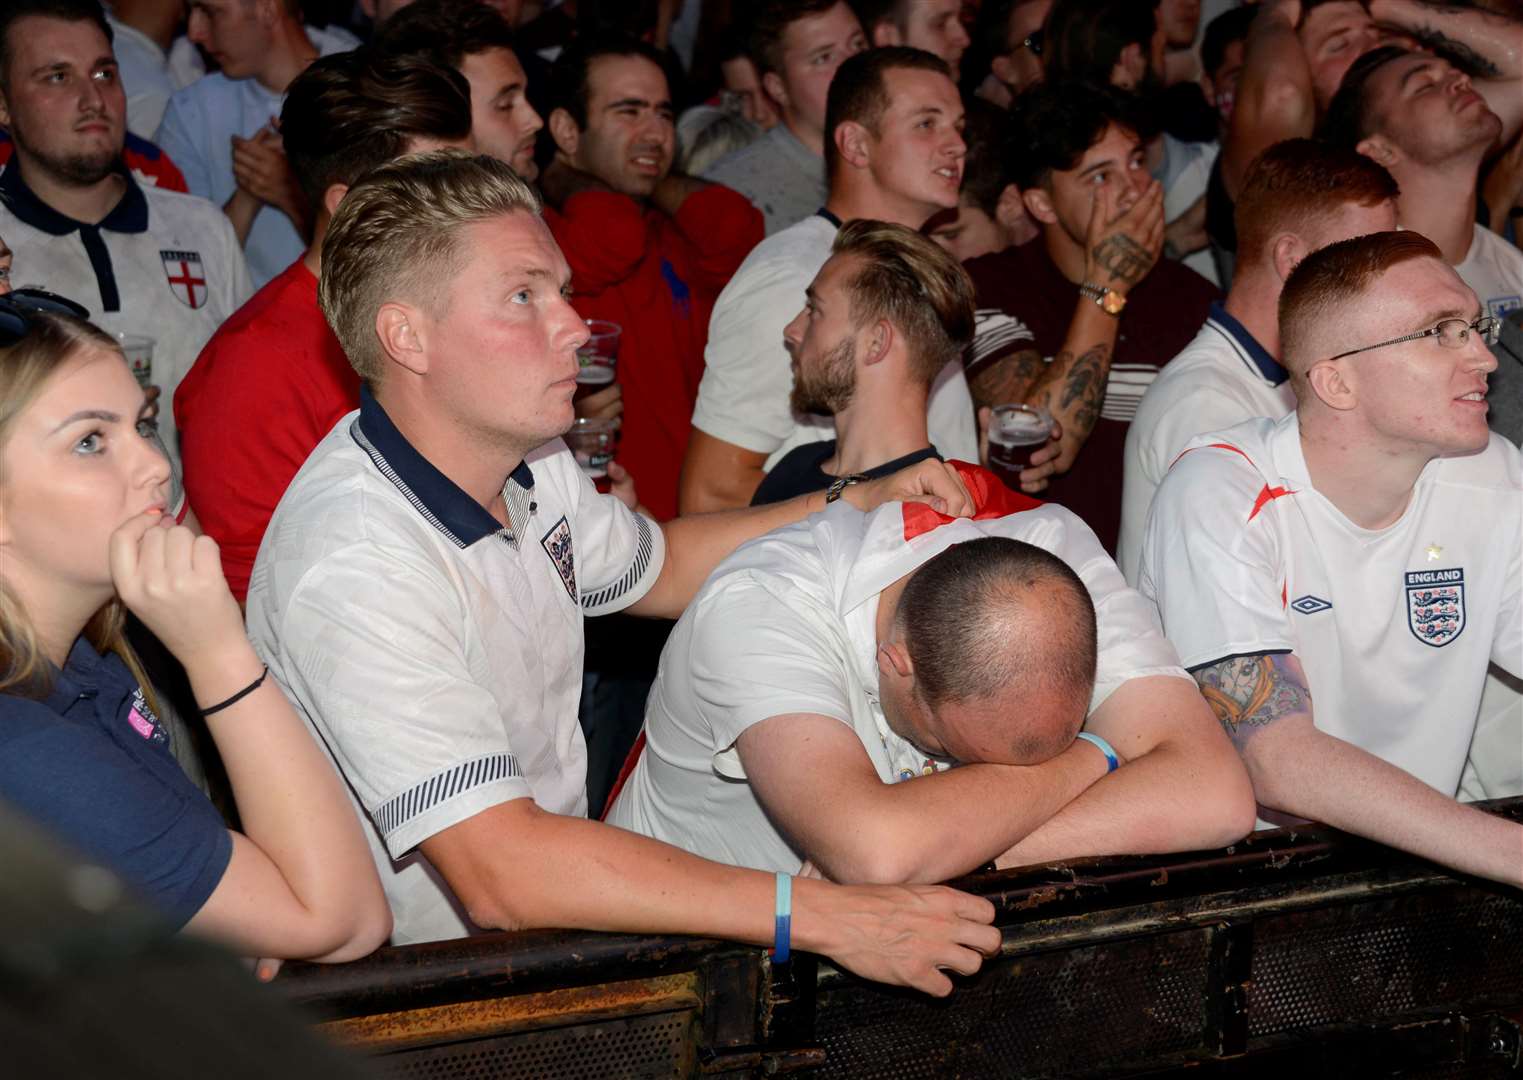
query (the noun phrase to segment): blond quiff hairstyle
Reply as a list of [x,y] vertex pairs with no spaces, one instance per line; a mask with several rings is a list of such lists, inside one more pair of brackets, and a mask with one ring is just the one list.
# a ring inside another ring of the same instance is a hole
[[365,383],[374,388],[383,376],[387,360],[375,331],[375,320],[382,304],[399,299],[422,304],[435,314],[442,313],[447,286],[461,267],[460,232],[467,226],[517,212],[539,215],[542,203],[533,188],[497,159],[449,149],[401,157],[368,173],[348,191],[333,218],[322,243],[319,305],[353,367]]

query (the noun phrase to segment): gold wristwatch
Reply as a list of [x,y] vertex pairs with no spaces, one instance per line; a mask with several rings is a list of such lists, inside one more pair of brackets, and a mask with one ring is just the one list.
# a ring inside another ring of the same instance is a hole
[[1111,289],[1106,289],[1094,284],[1086,282],[1078,286],[1080,293],[1092,300],[1105,312],[1114,317],[1119,317],[1126,305],[1127,299],[1124,295]]

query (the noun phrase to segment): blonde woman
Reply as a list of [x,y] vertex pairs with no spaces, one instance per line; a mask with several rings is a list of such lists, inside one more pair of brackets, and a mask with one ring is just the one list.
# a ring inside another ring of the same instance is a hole
[[[367,954],[388,937],[391,919],[357,820],[335,773],[252,649],[223,576],[215,542],[174,523],[166,512],[170,475],[144,396],[112,338],[82,319],[83,308],[48,294],[24,290],[0,298],[0,797],[36,819],[73,848],[117,872],[128,885],[190,932],[214,938],[249,956],[339,961]],[[121,630],[125,611],[132,611],[182,663],[230,777],[244,832],[233,832],[175,764],[145,681]]]

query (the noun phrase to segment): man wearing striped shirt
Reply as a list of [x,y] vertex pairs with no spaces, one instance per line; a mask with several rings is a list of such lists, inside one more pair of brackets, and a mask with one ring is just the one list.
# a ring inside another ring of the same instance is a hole
[[1149,174],[1131,99],[1107,87],[1043,85],[1025,91],[1012,106],[1012,146],[1022,147],[1012,176],[1042,234],[1027,244],[967,262],[980,309],[974,340],[966,357],[969,385],[978,406],[1026,402],[1046,407],[1063,426],[1058,470],[1045,497],[1075,511],[1114,554],[1120,525],[1123,451],[1127,430],[1139,400],[1160,369],[1192,339],[1219,293],[1212,284],[1176,262],[1159,259],[1163,241],[1162,190]]

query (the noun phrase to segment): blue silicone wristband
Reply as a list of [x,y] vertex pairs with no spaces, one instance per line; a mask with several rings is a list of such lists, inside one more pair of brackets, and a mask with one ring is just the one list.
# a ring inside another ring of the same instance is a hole
[[791,939],[791,906],[792,876],[779,871],[776,875],[776,896],[775,935],[773,963],[785,963],[789,960]]
[[1108,765],[1107,773],[1115,771],[1119,766],[1120,762],[1114,750],[1106,740],[1099,736],[1088,732],[1080,732],[1076,738],[1090,742],[1095,746],[1105,755]]

